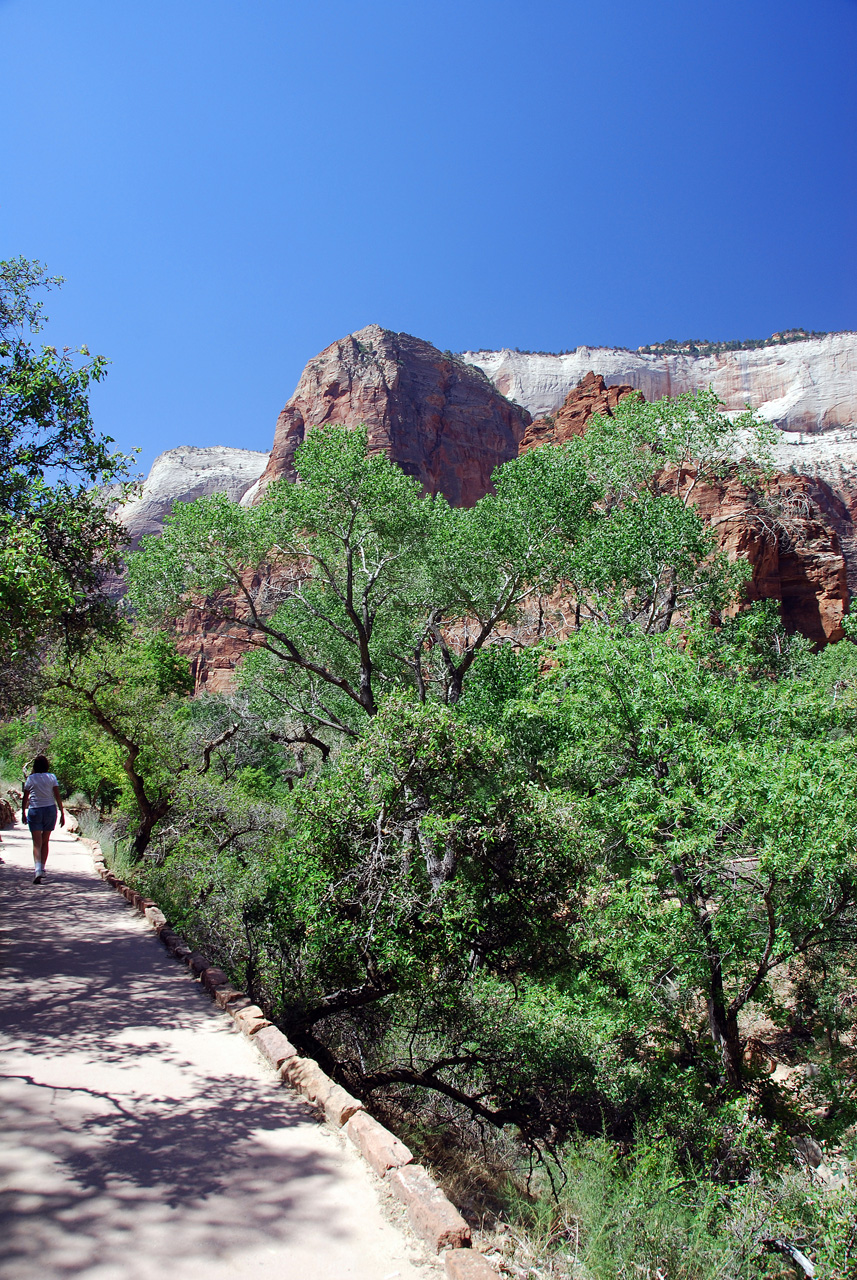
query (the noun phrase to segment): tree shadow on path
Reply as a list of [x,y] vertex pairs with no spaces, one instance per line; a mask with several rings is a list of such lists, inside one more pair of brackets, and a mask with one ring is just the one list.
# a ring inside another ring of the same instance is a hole
[[119,896],[71,862],[44,886],[31,886],[32,872],[8,861],[0,867],[0,1042],[3,1048],[0,1095],[3,1113],[0,1275],[14,1280],[37,1275],[149,1276],[177,1266],[185,1276],[245,1275],[234,1259],[259,1242],[293,1248],[296,1261],[321,1240],[345,1261],[371,1186],[356,1176],[334,1136],[320,1128],[308,1106],[282,1086],[183,968],[174,963]]

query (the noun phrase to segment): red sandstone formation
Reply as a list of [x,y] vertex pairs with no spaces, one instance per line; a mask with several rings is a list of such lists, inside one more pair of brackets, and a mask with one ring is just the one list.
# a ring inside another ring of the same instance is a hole
[[606,386],[602,376],[591,371],[569,393],[565,401],[556,414],[534,420],[526,430],[519,452],[523,453],[541,444],[560,444],[573,437],[583,434],[590,419],[597,414],[611,418],[619,402],[625,396],[635,391],[632,387],[623,385]]
[[278,418],[271,457],[260,483],[260,491],[273,479],[295,479],[294,454],[310,428],[324,423],[367,424],[371,452],[384,452],[408,474],[417,478],[428,493],[442,492],[454,506],[471,506],[489,489],[493,469],[515,456],[531,416],[499,393],[481,371],[419,339],[371,325],[331,345],[308,364],[293,395]]
[[[271,459],[261,483],[282,477],[294,479],[294,451],[312,426],[327,421],[369,427],[370,449],[385,452],[430,492],[443,492],[454,505],[471,505],[489,489],[493,468],[517,454],[540,445],[560,443],[583,432],[594,413],[612,416],[621,398],[634,390],[627,385],[607,386],[602,376],[588,372],[555,415],[530,422],[527,414],[498,394],[480,374],[419,339],[371,326],[331,346],[308,364],[295,393],[279,417]],[[842,637],[841,622],[850,600],[845,550],[856,544],[852,513],[824,481],[811,477],[778,475],[770,487],[772,497],[781,499],[787,528],[775,528],[736,479],[697,488],[694,498],[702,517],[717,530],[721,546],[731,557],[748,559],[753,571],[747,599],[779,599],[786,628],[803,633],[820,645]],[[191,611],[179,624],[179,648],[192,659],[197,686],[220,691],[230,686],[235,666],[247,647],[241,630],[230,623],[226,598],[215,609]]]
[[770,598],[781,602],[783,622],[788,632],[800,632],[820,646],[843,637],[842,620],[848,609],[850,597],[846,563],[836,525],[850,528],[850,514],[825,483],[808,477],[778,474],[765,488],[773,515],[764,507],[755,506],[743,486],[734,478],[715,485],[702,485],[694,492],[695,504],[703,519],[716,530],[721,548],[734,560],[741,558],[750,562],[753,576],[745,591],[747,602]]

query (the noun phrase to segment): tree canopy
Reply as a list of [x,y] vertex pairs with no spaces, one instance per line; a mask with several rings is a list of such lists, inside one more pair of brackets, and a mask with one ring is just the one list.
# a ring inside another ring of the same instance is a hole
[[31,676],[45,643],[60,636],[72,642],[94,625],[104,625],[111,612],[102,589],[106,575],[117,567],[125,532],[111,514],[129,474],[130,458],[111,449],[113,441],[95,430],[88,402],[89,389],[105,377],[107,361],[86,351],[43,346],[37,351],[27,337],[40,331],[46,319],[36,291],[60,285],[61,279],[49,276],[42,264],[20,258],[0,263],[0,701],[8,709],[31,696]]

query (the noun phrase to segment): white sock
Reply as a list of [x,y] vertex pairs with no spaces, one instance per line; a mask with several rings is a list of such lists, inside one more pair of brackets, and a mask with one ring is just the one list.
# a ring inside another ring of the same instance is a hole
[[35,862],[35,874],[39,875],[43,874],[43,864],[40,862]]

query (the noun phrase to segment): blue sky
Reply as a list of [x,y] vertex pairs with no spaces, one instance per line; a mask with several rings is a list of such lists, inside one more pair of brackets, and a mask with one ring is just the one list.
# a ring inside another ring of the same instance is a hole
[[759,337],[792,325],[824,330],[857,328],[857,0],[648,0],[449,0],[147,0],[0,0],[0,113],[4,134],[0,208],[0,256],[39,257],[68,281],[49,307],[53,343],[86,344],[113,360],[108,381],[93,397],[97,423],[125,448],[140,445],[144,466],[162,449],[187,444],[270,448],[275,420],[308,358],[337,338],[370,322],[417,334],[444,348],[489,347],[559,350],[583,343],[632,346],[669,337]]

